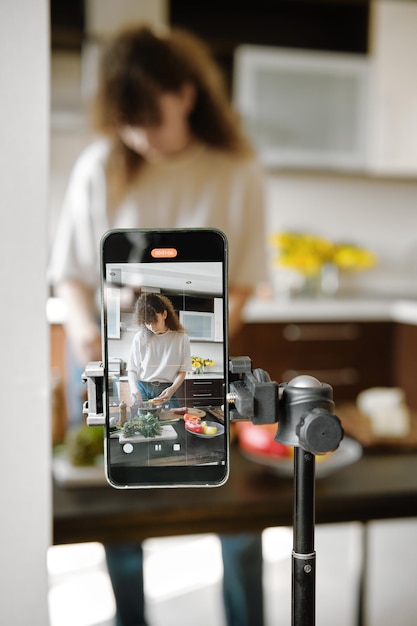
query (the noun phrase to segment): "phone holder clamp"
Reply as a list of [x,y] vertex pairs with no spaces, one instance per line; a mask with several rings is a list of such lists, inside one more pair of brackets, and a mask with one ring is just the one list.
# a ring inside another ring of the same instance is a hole
[[83,382],[87,384],[87,399],[83,405],[83,412],[86,416],[86,422],[88,426],[105,426],[105,417],[103,403],[104,368],[102,361],[88,362],[82,377]]
[[252,370],[252,360],[248,357],[232,357],[229,361],[229,366],[230,378],[229,387],[230,391],[227,395],[227,400],[229,404],[233,404],[235,408],[230,408],[229,415],[231,421],[251,420],[255,424],[260,424],[273,423],[277,421],[279,394],[279,386],[276,382],[272,381],[269,375],[266,371],[259,369]]

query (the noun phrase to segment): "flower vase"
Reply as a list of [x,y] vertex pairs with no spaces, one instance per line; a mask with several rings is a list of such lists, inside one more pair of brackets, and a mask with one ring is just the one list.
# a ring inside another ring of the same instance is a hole
[[340,283],[340,276],[339,269],[337,265],[333,263],[327,263],[322,266],[320,278],[320,287],[321,295],[332,297],[337,295],[339,289]]
[[327,264],[323,264],[319,272],[309,275],[304,275],[304,279],[300,290],[299,295],[306,298],[316,298],[322,296],[329,297],[333,297],[337,295],[339,288],[339,283],[340,279],[339,272],[339,268],[334,263],[329,263]]
[[204,366],[202,365],[198,367],[195,367],[193,370],[194,374],[200,375],[204,374]]
[[299,292],[299,296],[306,298],[316,298],[320,292],[320,274],[313,274],[311,275],[305,275],[302,285]]

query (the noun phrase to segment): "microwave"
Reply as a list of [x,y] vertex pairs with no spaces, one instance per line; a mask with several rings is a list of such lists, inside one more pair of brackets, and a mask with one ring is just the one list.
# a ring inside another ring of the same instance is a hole
[[302,50],[267,46],[241,45],[235,50],[234,67],[233,100],[242,120],[243,125],[255,148],[261,163],[266,167],[325,168],[353,170],[362,170],[366,164],[368,145],[367,135],[369,100],[370,65],[368,57],[360,54]]
[[214,341],[215,337],[215,318],[214,313],[208,312],[186,311],[180,311],[179,316],[180,322],[189,336],[190,340],[199,341]]

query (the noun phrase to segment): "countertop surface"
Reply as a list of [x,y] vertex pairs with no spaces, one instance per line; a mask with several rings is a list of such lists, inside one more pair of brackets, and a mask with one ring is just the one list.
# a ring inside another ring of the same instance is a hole
[[[113,489],[109,486],[64,488],[54,482],[54,544],[84,541],[97,541],[106,542],[119,541],[121,536],[126,541],[138,541],[150,537],[203,532],[230,533],[254,531],[272,526],[292,525],[294,489],[293,479],[275,475],[264,467],[246,459],[234,444],[231,448],[230,478],[222,487],[210,489],[143,489],[139,496],[130,490]],[[316,523],[329,523],[416,516],[417,512],[417,453],[395,453],[364,454],[360,460],[316,482]]]
[[[224,374],[217,370],[212,371],[208,367],[203,374],[193,374],[191,373],[186,375],[186,380],[192,380],[203,381],[209,379],[216,379],[223,380]],[[121,375],[119,380],[127,382],[128,380],[127,375]]]
[[333,298],[320,298],[310,299],[296,298],[285,300],[270,300],[252,299],[244,309],[244,319],[246,323],[267,322],[295,322],[368,321],[395,321],[412,324],[417,324],[417,300],[409,300],[380,298],[350,298],[337,297]]
[[[417,325],[417,299],[407,299],[383,297],[337,297],[330,298],[317,298],[311,299],[305,298],[279,299],[262,299],[254,298],[249,301],[244,310],[244,321],[248,323],[265,322],[285,322],[378,321],[394,321]],[[47,318],[50,324],[60,324],[65,322],[66,318],[65,306],[59,298],[49,298],[47,305]]]

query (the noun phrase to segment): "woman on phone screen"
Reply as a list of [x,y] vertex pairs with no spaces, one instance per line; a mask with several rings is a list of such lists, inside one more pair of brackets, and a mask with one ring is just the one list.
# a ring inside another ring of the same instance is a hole
[[137,404],[158,398],[162,404],[167,404],[173,408],[180,407],[176,392],[182,384],[186,374],[191,368],[191,354],[189,337],[180,323],[171,302],[167,297],[157,293],[144,293],[137,299],[135,309],[135,320],[140,329],[134,336],[128,358],[127,367],[129,386],[133,404]]

